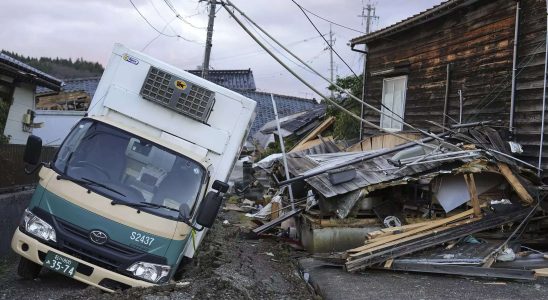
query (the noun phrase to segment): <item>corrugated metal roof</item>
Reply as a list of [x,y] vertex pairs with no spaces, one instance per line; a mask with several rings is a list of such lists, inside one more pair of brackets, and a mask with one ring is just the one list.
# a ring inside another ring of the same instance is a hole
[[387,27],[353,39],[350,42],[352,46],[354,45],[366,43],[377,39],[386,37],[390,35],[420,24],[436,19],[445,15],[458,8],[469,5],[480,0],[447,0],[431,8]]
[[[232,90],[238,90],[252,91],[256,90],[252,69],[243,70],[209,70],[208,73],[207,79],[212,82]],[[202,71],[200,70],[187,70],[188,72],[201,77]]]
[[60,86],[63,80],[58,79],[29,65],[22,62],[7,55],[3,53],[0,53],[0,62],[7,64],[20,70],[24,72],[30,73],[40,78],[49,82],[54,85]]
[[[347,193],[374,184],[391,181],[431,170],[440,166],[442,163],[428,163],[409,166],[398,172],[390,171],[380,171],[387,169],[395,169],[387,160],[395,154],[388,154],[382,156],[358,163],[351,166],[356,169],[356,177],[352,180],[348,182],[334,185],[330,182],[327,173],[306,179],[304,180],[325,197],[328,198]],[[309,155],[300,152],[289,154],[287,158],[289,171],[294,175],[301,174],[320,166],[320,160],[325,159],[325,155]],[[355,152],[346,153],[343,152],[334,154],[339,155],[338,159],[347,160],[354,158],[359,154]],[[360,154],[366,156],[372,152],[364,152]],[[334,160],[337,157],[331,154]]]

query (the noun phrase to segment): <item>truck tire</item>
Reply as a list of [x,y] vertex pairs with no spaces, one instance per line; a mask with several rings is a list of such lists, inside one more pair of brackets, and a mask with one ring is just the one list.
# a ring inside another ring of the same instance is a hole
[[177,268],[173,276],[173,280],[178,281],[182,279],[186,270],[186,267],[190,264],[191,264],[193,260],[192,259],[184,256],[181,262]]
[[18,266],[17,274],[22,278],[28,280],[32,280],[38,277],[39,274],[42,267],[42,266],[31,261],[23,257],[20,257],[20,260]]

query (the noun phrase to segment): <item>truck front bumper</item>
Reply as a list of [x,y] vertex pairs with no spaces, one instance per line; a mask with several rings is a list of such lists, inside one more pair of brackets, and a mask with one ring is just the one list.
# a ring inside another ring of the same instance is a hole
[[18,227],[12,239],[11,248],[18,254],[40,265],[44,265],[40,257],[40,252],[44,254],[44,255],[49,251],[55,252],[74,260],[83,265],[93,268],[93,270],[89,276],[83,274],[76,271],[73,278],[86,284],[94,286],[109,292],[113,292],[115,291],[103,285],[107,282],[112,282],[112,281],[133,287],[144,287],[153,286],[154,284],[131,278],[127,276],[116,273],[87,262],[46,245],[22,232]]

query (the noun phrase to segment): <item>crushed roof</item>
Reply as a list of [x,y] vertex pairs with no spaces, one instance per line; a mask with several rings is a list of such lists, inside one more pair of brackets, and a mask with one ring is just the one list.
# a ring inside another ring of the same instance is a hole
[[[232,90],[247,90],[252,91],[256,90],[252,69],[242,69],[240,70],[209,70],[208,73],[207,79],[212,82]],[[186,71],[194,75],[201,76],[203,70],[188,70]]]
[[[93,77],[79,78],[69,79],[65,79],[62,87],[61,88],[61,92],[76,92],[80,91],[85,92],[91,97],[93,97],[99,83],[101,76],[95,76]],[[44,87],[40,87],[36,89],[38,95],[43,94],[47,94],[53,92],[52,90]]]
[[391,35],[417,25],[436,19],[445,15],[458,8],[469,5],[480,0],[446,0],[437,5],[436,5],[431,8],[409,17],[405,19],[387,27],[353,39],[350,41],[351,45],[361,44]]
[[52,76],[29,65],[22,62],[3,53],[0,53],[0,63],[3,63],[20,70],[31,74],[50,83],[54,86],[59,86],[62,84],[62,80]]
[[[236,91],[244,96],[256,101],[257,102],[256,113],[256,117],[251,127],[248,139],[251,139],[256,132],[268,122],[275,119],[271,98],[271,93],[252,91]],[[307,111],[320,107],[324,107],[324,104],[318,104],[315,100],[277,94],[273,94],[276,102],[278,114],[280,118],[295,114],[300,112]]]

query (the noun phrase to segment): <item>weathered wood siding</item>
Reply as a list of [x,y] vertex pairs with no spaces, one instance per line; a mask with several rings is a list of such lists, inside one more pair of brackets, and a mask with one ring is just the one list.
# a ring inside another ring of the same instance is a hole
[[[446,73],[447,63],[451,65],[447,124],[457,123],[459,116],[459,101],[458,90],[462,90],[464,98],[463,115],[463,122],[490,120],[502,120],[504,126],[508,126],[509,117],[516,1],[510,0],[483,0],[455,10],[444,16],[409,28],[402,32],[368,42],[369,51],[368,62],[367,101],[380,108],[382,93],[383,79],[399,75],[370,76],[372,72],[403,66],[408,70],[408,78],[404,117],[406,122],[418,127],[439,131],[439,129],[426,122],[428,119],[442,124],[446,82]],[[544,0],[520,0],[522,9],[520,23],[518,70],[516,114],[517,141],[525,145],[525,157],[531,161],[536,161],[540,128],[540,108],[542,96],[542,79],[544,67],[544,48],[546,28],[546,5]],[[377,125],[380,121],[379,114],[367,109],[365,118]],[[365,128],[365,134],[374,134],[379,132],[372,128]],[[548,141],[545,138],[545,154],[548,158]],[[548,159],[544,167],[548,167]]]
[[[541,120],[543,84],[544,79],[545,55],[546,23],[546,4],[545,0],[527,0],[522,2],[522,9],[520,15],[520,32],[518,40],[518,62],[516,85],[515,130],[516,139],[524,148],[523,158],[535,165],[538,165]],[[548,169],[548,136],[545,129],[544,135],[543,158],[543,169]],[[545,118],[545,125],[548,125],[548,118]],[[547,171],[543,176],[548,176]]]

